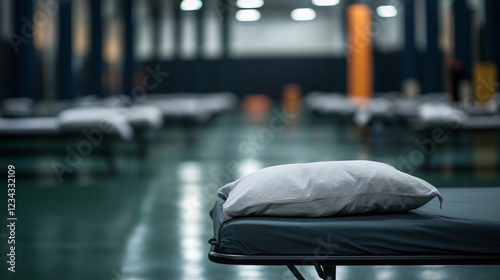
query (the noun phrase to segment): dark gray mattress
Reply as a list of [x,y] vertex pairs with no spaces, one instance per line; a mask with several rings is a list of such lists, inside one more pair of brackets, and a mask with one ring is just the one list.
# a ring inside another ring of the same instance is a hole
[[223,223],[222,205],[224,201],[219,198],[211,212],[218,252],[229,254],[258,255],[313,255],[317,256],[334,255],[388,255],[401,254],[405,255],[424,254],[500,254],[500,188],[448,188],[450,189],[439,189],[444,198],[443,208],[439,209],[438,200],[433,200],[421,208],[407,212],[401,213],[363,215],[319,218],[269,217],[246,217],[233,219]]

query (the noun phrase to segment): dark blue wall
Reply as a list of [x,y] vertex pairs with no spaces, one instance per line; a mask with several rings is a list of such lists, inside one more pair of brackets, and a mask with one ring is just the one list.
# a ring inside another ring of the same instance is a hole
[[[335,58],[327,57],[323,58],[291,57],[289,58],[263,58],[231,59],[227,62],[230,69],[229,74],[230,90],[240,95],[259,93],[267,94],[276,98],[280,97],[283,85],[290,83],[296,83],[300,85],[304,92],[315,91],[331,91],[346,92],[346,62],[344,57]],[[191,61],[168,61],[159,63],[149,62],[137,68],[144,69],[148,66],[155,68],[158,64],[162,70],[169,72],[169,76],[156,88],[149,93],[192,92],[212,92],[224,90],[221,76],[224,60],[193,60]],[[403,52],[387,53],[374,52],[374,92],[399,91],[403,75],[402,70]],[[417,77],[423,82],[425,71],[425,64],[417,63]],[[418,58],[424,58],[425,54],[417,54]]]

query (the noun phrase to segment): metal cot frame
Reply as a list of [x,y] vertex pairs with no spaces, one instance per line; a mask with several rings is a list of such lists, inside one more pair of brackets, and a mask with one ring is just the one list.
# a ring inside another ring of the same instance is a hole
[[500,265],[500,255],[415,255],[331,255],[325,256],[303,255],[256,255],[228,254],[222,253],[217,251],[215,246],[212,244],[208,256],[210,260],[215,263],[235,265],[286,265],[298,280],[306,280],[295,267],[298,265],[305,265],[314,266],[320,278],[330,280],[336,279],[336,265],[342,265],[352,266],[361,265]]

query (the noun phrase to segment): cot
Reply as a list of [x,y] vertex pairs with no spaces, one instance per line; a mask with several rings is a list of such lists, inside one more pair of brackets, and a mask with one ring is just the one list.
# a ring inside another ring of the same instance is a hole
[[[109,173],[113,174],[117,173],[109,146],[111,139],[125,141],[129,141],[133,139],[135,134],[130,120],[117,111],[112,109],[78,108],[74,108],[65,110],[55,117],[33,117],[11,118],[0,118],[0,136],[2,140],[6,140],[10,139],[15,141],[29,139],[46,139],[51,140],[58,138],[67,140],[72,139],[77,141],[82,140],[102,143],[102,145],[98,145],[103,152],[108,166]],[[23,146],[22,150],[8,151],[18,153],[22,152],[27,148]]]
[[165,120],[177,120],[192,121],[201,124],[208,121],[217,115],[233,109],[237,103],[237,99],[236,95],[230,92],[222,92],[218,93],[186,93],[152,94],[148,95],[146,99],[139,103],[156,107],[159,109]]
[[498,201],[500,194],[500,188],[450,188],[439,190],[445,199],[442,210],[427,204],[413,211],[397,213],[326,217],[320,218],[265,217],[244,217],[232,219],[224,222],[222,208],[224,200],[219,199],[210,213],[214,224],[214,238],[209,241],[211,245],[209,259],[216,263],[238,265],[287,265],[297,279],[305,279],[296,268],[297,265],[313,265],[321,279],[335,279],[336,265],[500,265],[500,205]]

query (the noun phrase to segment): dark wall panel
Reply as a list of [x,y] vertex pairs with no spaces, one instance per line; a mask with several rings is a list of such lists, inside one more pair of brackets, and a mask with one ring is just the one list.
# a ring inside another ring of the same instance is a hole
[[[249,94],[267,94],[274,98],[279,98],[284,84],[295,83],[300,85],[305,93],[311,91],[329,91],[346,92],[346,60],[342,57],[338,58],[326,57],[324,58],[263,58],[220,60],[165,61],[160,63],[162,71],[169,71],[169,76],[157,87],[149,92],[154,93],[185,92],[213,92],[225,90],[220,75],[224,68],[224,63],[228,64],[229,69],[227,78],[230,82],[230,90],[242,96]],[[374,52],[374,77],[375,81],[374,92],[399,91],[401,86],[403,53],[399,52],[393,53],[384,53]],[[424,66],[418,63],[418,78],[422,81],[425,75]],[[147,66],[155,69],[159,63],[150,62],[144,65],[143,70]],[[419,58],[424,58],[425,54],[417,54]]]
[[380,53],[374,52],[374,92],[379,92],[400,91],[403,74],[402,63],[403,53]]
[[345,92],[346,77],[345,74],[345,63],[343,59],[321,58],[293,58],[288,59],[258,59],[232,60],[232,72],[233,90],[239,94],[264,93],[276,97],[280,96],[283,85],[289,83],[294,83],[298,84],[303,88],[304,92],[315,90],[326,91],[340,91]]

